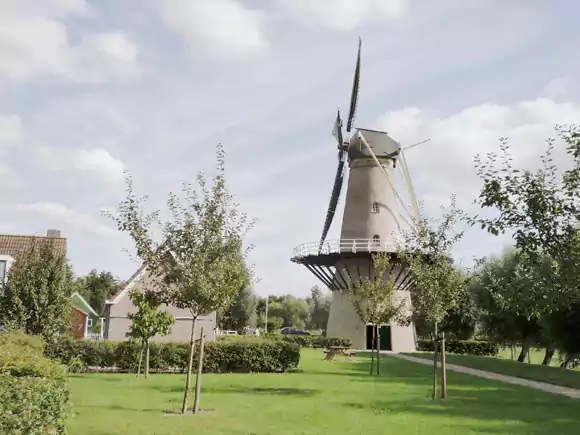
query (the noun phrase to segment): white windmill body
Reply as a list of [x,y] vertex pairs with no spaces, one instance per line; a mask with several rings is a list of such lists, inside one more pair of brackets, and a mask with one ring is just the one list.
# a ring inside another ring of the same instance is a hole
[[[363,349],[372,347],[372,326],[364,324],[356,313],[347,290],[349,282],[355,282],[362,277],[374,277],[372,252],[389,252],[395,260],[392,268],[387,274],[395,274],[398,296],[407,299],[409,308],[411,283],[407,271],[396,259],[401,240],[402,232],[405,228],[413,228],[414,218],[418,217],[418,208],[401,146],[384,132],[358,128],[347,142],[343,140],[342,123],[339,113],[336,120],[334,134],[337,140],[339,152],[339,161],[328,212],[320,242],[299,245],[295,250],[292,261],[304,265],[332,291],[332,300],[326,336],[350,338],[354,348]],[[399,352],[413,351],[416,347],[416,338],[413,325],[406,326],[394,324],[380,326],[381,349]],[[346,162],[349,170],[340,240],[325,240],[332,222],[342,187]],[[360,73],[360,43],[351,102],[351,106],[346,131],[350,133],[355,115]],[[402,197],[402,190],[395,184],[395,168],[399,168],[412,206],[408,207]]]

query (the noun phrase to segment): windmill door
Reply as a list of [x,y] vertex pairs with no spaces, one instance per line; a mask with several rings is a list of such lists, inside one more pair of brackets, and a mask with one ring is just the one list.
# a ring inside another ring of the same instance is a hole
[[390,325],[382,325],[380,328],[380,348],[381,350],[390,351],[392,350],[391,335],[391,329]]

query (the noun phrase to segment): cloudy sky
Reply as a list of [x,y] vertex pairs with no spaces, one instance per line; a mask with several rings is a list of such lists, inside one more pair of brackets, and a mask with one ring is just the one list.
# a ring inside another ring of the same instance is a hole
[[[198,171],[212,171],[216,141],[225,144],[230,185],[245,210],[260,220],[250,239],[257,246],[251,258],[261,279],[255,290],[260,293],[305,295],[316,281],[307,271],[289,261],[294,245],[319,239],[335,171],[336,153],[331,130],[337,108],[347,109],[359,34],[363,40],[362,82],[356,126],[384,129],[404,145],[431,137],[431,141],[408,152],[407,158],[419,198],[433,211],[454,192],[466,210],[479,189],[472,163],[474,154],[497,150],[499,137],[508,136],[519,162],[525,165],[541,153],[555,123],[577,123],[580,119],[580,57],[575,55],[580,37],[577,21],[580,5],[571,0],[267,0],[0,0],[0,233],[41,234],[48,228],[59,228],[69,240],[69,257],[79,275],[93,268],[109,270],[126,280],[137,266],[122,249],[131,247],[131,240],[117,232],[99,210],[114,207],[123,196],[123,169],[133,172],[137,193],[150,195],[152,205],[162,206],[168,191],[178,189],[180,180],[193,180]],[[501,250],[506,242],[472,229],[457,250],[457,257],[465,260]],[[337,238],[341,216],[339,212],[328,238]]]

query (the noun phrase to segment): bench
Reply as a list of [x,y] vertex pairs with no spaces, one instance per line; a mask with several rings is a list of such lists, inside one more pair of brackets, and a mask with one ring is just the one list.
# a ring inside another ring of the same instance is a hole
[[325,350],[322,352],[326,355],[325,356],[324,360],[328,361],[332,361],[336,355],[342,355],[346,357],[350,361],[352,361],[352,356],[356,356],[356,351],[348,349],[349,348],[329,348]]

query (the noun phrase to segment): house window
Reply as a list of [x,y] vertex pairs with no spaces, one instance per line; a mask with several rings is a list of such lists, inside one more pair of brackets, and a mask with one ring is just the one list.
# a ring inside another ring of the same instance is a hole
[[7,265],[7,261],[3,260],[0,260],[0,285],[4,284],[6,279],[6,273]]
[[92,327],[93,322],[91,318],[88,318],[87,321],[87,326],[88,328]]
[[377,202],[373,202],[372,207],[372,212],[375,213],[379,213],[379,204]]
[[373,243],[375,246],[379,246],[380,244],[380,236],[378,235],[374,235],[373,238]]

